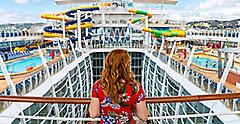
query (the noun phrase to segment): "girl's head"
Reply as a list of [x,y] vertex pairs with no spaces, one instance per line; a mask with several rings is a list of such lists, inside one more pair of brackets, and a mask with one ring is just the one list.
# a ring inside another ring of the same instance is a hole
[[131,82],[135,82],[134,75],[131,71],[130,64],[131,61],[130,56],[126,50],[118,49],[115,50],[111,51],[107,56],[105,60],[105,67],[102,72],[101,75],[100,83],[103,87],[105,92],[113,101],[117,103],[121,101],[121,97],[124,92],[125,85]]

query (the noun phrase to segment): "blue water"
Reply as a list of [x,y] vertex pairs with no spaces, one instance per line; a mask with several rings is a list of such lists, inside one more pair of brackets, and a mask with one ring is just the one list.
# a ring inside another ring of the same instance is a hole
[[215,69],[219,68],[218,67],[218,61],[216,61],[212,59],[207,58],[203,58],[199,57],[200,58],[194,57],[192,61],[193,63],[204,68]]
[[[203,58],[199,57],[200,58],[194,57],[192,61],[193,63],[198,65],[199,66],[204,67],[202,68],[215,69],[217,70],[218,68],[218,61],[216,61],[212,59],[207,58]],[[240,73],[240,68],[238,67],[234,69],[236,69],[236,71],[239,71]],[[222,63],[222,67],[224,67],[224,63]],[[215,67],[214,65],[215,63]]]
[[[18,73],[26,71],[27,68],[31,66],[36,67],[41,65],[42,64],[42,60],[41,60],[40,56],[34,56],[36,57],[24,58],[24,59],[9,63],[6,64],[7,69],[9,73]],[[51,57],[47,57],[49,56],[45,57],[47,60],[47,61],[51,60]],[[2,70],[0,67],[0,74],[2,74]]]

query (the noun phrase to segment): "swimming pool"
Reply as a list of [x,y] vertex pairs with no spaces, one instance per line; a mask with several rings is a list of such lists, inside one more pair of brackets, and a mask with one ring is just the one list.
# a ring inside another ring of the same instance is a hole
[[[31,66],[34,67],[36,67],[42,64],[42,60],[41,60],[40,56],[33,56],[35,57],[24,58],[24,59],[12,62],[6,64],[6,67],[9,73],[11,74],[16,73],[20,73],[26,71],[27,68]],[[52,58],[47,56],[45,57],[47,60],[48,61],[52,60]],[[0,74],[3,74],[1,67],[0,69]]]
[[204,68],[213,69],[218,69],[218,61],[216,61],[212,59],[200,57],[199,58],[195,57],[193,57],[192,63],[193,63]]
[[[198,57],[193,57],[192,63],[193,63],[204,68],[217,70],[218,68],[218,62],[219,61],[215,60],[208,58],[201,57],[197,58]],[[239,71],[240,73],[240,68],[239,67],[235,67],[236,71]],[[222,67],[224,67],[224,63],[222,63]]]

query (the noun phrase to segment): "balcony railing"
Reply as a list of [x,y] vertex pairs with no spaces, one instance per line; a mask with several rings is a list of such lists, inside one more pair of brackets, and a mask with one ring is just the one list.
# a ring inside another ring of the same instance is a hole
[[[162,104],[168,104],[180,102],[189,102],[217,100],[222,100],[235,99],[240,97],[240,93],[233,93],[229,94],[218,94],[202,95],[182,96],[162,97],[155,97],[147,98],[146,100],[148,105],[149,104],[157,105]],[[0,96],[0,101],[5,102],[23,102],[30,103],[34,102],[35,104],[38,103],[44,103],[45,105],[54,104],[65,104],[63,105],[70,104],[89,104],[90,102],[90,98],[64,98],[56,97],[58,98],[48,97],[42,97],[22,96]],[[68,118],[60,116],[53,116],[55,117],[47,116],[38,116],[20,115],[16,116],[12,115],[1,115],[0,117],[5,118],[15,118],[26,119],[28,120],[26,121],[35,120],[35,122],[47,121],[47,120],[52,122],[57,121],[65,122],[68,121],[77,121],[81,122],[86,121],[97,121],[101,120],[99,118],[93,119],[89,118],[86,114],[84,117],[78,117],[76,118],[72,116],[73,117]],[[222,116],[227,115],[240,114],[240,111],[232,111],[234,112],[218,113],[211,113],[205,112],[197,114],[193,113],[185,113],[185,115],[161,115],[163,116],[158,115],[154,115],[154,116],[150,114],[148,120],[149,123],[159,122],[159,120],[163,121],[164,120],[173,119],[194,118],[202,117],[215,116]],[[138,121],[138,120],[135,116],[134,119]],[[46,112],[50,112],[52,111],[46,110]],[[155,111],[157,110],[152,110]]]
[[[16,88],[18,95],[24,95],[28,93],[43,83],[47,78],[46,73],[46,69],[41,69],[33,75],[26,79],[16,84]],[[216,89],[217,83],[213,81],[209,78],[205,76],[202,74],[198,73],[191,69],[190,70],[190,75],[192,76],[188,76],[188,79],[197,86],[201,88],[203,90],[210,94],[213,93]],[[64,67],[63,65],[63,61],[61,58],[60,60],[54,63],[49,64],[49,66],[50,74],[53,75],[60,71]],[[229,99],[223,100],[222,99],[223,104],[224,104],[229,107],[233,110],[240,110],[239,106],[240,102],[240,101],[239,97],[238,99],[234,99],[228,100]],[[175,70],[177,72],[183,75],[185,70],[185,65],[181,64],[180,62],[173,59],[172,59],[170,64],[171,68]],[[97,44],[99,45],[95,45],[95,47],[90,46],[88,47],[89,49],[102,48],[117,48],[121,46],[115,44],[111,45],[101,44],[102,45]],[[137,44],[126,43],[124,46],[127,48],[145,48],[147,47],[143,45],[145,44],[141,44],[135,43]],[[162,53],[161,52],[159,60],[165,63],[167,63],[167,62],[169,58],[168,56]],[[74,58],[72,53],[70,53],[66,58],[67,63],[69,64],[73,62]],[[9,102],[4,102],[4,105],[2,102],[2,110],[7,108],[11,103]],[[10,95],[10,91],[7,87],[1,94],[2,95]],[[230,90],[225,87],[221,90],[225,92],[222,93],[232,93],[234,92]],[[80,57],[82,53],[80,51],[76,51],[77,57]],[[153,56],[157,57],[159,53],[153,52]]]

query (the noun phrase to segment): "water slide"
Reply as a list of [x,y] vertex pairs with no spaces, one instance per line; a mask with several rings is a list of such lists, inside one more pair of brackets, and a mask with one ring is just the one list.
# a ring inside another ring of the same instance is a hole
[[[47,19],[57,20],[61,21],[63,20],[62,15],[67,15],[68,17],[65,17],[64,20],[66,22],[65,25],[66,34],[70,35],[74,35],[74,33],[69,31],[70,30],[78,29],[77,28],[77,20],[74,20],[70,18],[69,17],[74,17],[74,15],[72,15],[78,11],[76,10],[85,11],[95,11],[100,9],[100,7],[110,6],[111,6],[111,3],[103,3],[105,4],[101,4],[99,8],[98,6],[82,6],[75,8],[73,8],[69,11],[61,12],[57,14],[42,14],[41,17]],[[51,26],[49,26],[44,28],[45,33],[44,34],[45,37],[62,37],[63,30],[56,30]],[[87,28],[92,27],[92,23],[90,23],[92,20],[92,18],[88,17],[89,18],[85,18],[85,16],[82,16],[81,19],[81,28]],[[91,38],[91,36],[86,36],[85,39],[87,39]],[[75,41],[78,38],[69,38]]]
[[[62,37],[63,30],[62,32],[62,30],[58,30],[54,29],[53,28],[52,26],[48,26],[44,28],[45,34],[44,32],[44,36],[49,37]],[[66,25],[71,25],[67,27],[66,26],[66,30],[70,29],[68,28],[72,29],[74,29],[77,27],[73,27],[76,25],[72,25],[70,24],[74,24],[75,20],[71,21],[70,21],[65,24]],[[93,19],[89,17],[80,21],[84,23],[86,22],[89,22]],[[81,25],[81,28],[85,28],[90,27],[92,26],[88,24],[83,24],[85,25]],[[66,31],[66,34],[69,35],[73,35],[76,33],[69,31]]]
[[[61,30],[56,30],[52,28],[54,27],[50,26],[48,26],[44,28],[45,33],[44,34],[45,37],[62,37],[62,35],[63,31]],[[77,24],[76,26],[77,20],[72,20],[69,18],[64,18],[65,22],[66,20],[65,26],[66,24],[65,31],[66,29],[66,34],[73,35],[74,35],[74,33],[67,30],[72,30],[77,28]],[[61,21],[63,20],[62,16],[58,15],[48,14],[42,14],[41,17],[47,19],[57,20]],[[92,24],[89,22],[93,19],[89,17],[85,19],[83,19],[81,20],[82,24],[81,23],[81,28],[85,28],[92,27]],[[90,9],[84,9],[87,10],[96,10],[94,9],[88,8]]]
[[[44,34],[45,37],[62,37],[63,31],[61,30],[57,30],[55,28],[54,30],[52,26],[48,26],[44,28],[45,33]],[[77,29],[77,25],[73,23],[77,21],[73,20],[69,20],[71,21],[68,21],[64,24],[68,26],[65,27],[66,33],[68,35],[74,35],[74,33],[68,30],[70,30]],[[92,27],[92,23],[89,22],[92,20],[90,17],[82,20],[81,19],[82,25],[81,23],[81,28],[85,28]],[[45,17],[45,15],[41,17],[43,18],[56,20],[60,20],[61,19],[57,16],[55,17],[51,15],[52,16],[49,16]],[[70,19],[66,18],[65,17],[65,21]],[[74,25],[71,25],[72,24]]]
[[[130,25],[130,26],[136,29],[141,30],[145,32],[147,32],[151,33],[154,37],[159,38],[163,37],[161,36],[172,37],[185,37],[186,35],[185,31],[181,30],[153,30],[150,28],[143,27],[145,28],[143,28],[138,26],[137,27],[135,23],[142,21],[148,21],[144,19],[146,18],[144,16],[143,18],[132,20],[131,19],[129,23]],[[129,10],[128,8],[128,11],[135,14],[139,14],[144,15],[149,17],[147,18],[151,18],[152,16],[152,14],[148,12],[144,11],[142,11],[130,8]]]

